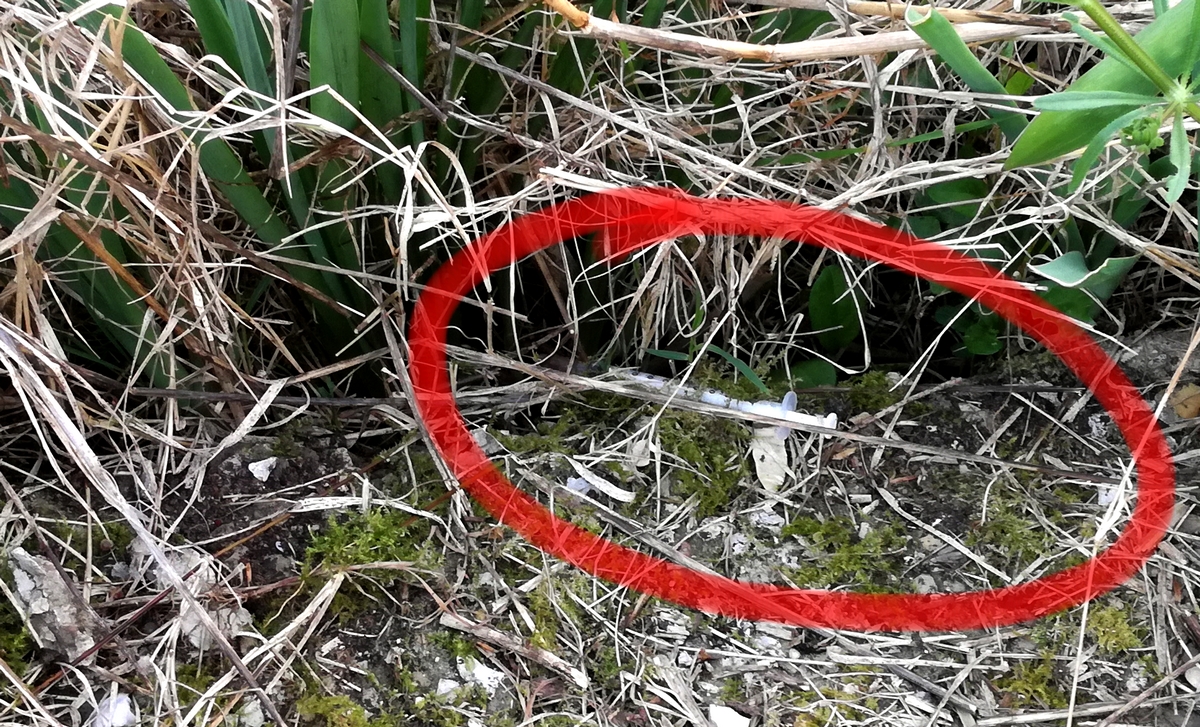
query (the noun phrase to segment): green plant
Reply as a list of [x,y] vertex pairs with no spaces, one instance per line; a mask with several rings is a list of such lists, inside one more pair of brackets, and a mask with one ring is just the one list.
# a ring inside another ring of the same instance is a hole
[[1200,122],[1200,75],[1196,66],[1200,61],[1200,5],[1193,0],[1184,0],[1162,14],[1133,39],[1097,0],[1077,0],[1074,4],[1085,12],[1106,35],[1100,37],[1071,18],[1072,26],[1079,35],[1109,56],[1062,92],[1039,97],[1034,105],[1044,112],[1023,132],[1006,164],[1006,169],[1039,163],[1087,145],[1076,165],[1069,189],[1076,189],[1109,140],[1120,132],[1125,144],[1147,151],[1161,145],[1156,129],[1168,121],[1172,127],[1169,157],[1175,169],[1168,182],[1166,198],[1169,203],[1179,198],[1191,173],[1193,152],[1182,122],[1186,115]]
[[819,342],[828,351],[837,352],[849,345],[860,336],[860,303],[856,293],[850,290],[840,265],[831,265],[824,268],[813,283],[809,300],[809,314]]

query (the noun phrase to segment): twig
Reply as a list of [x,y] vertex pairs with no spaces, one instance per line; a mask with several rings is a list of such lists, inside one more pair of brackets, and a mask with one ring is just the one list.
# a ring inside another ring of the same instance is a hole
[[[584,36],[605,40],[629,42],[665,51],[691,53],[730,60],[741,59],[780,63],[875,55],[913,49],[925,49],[928,45],[913,31],[880,32],[867,36],[811,40],[771,45],[763,45],[718,39],[626,24],[595,17],[581,11],[565,0],[546,0],[547,5],[561,14]],[[987,22],[968,22],[957,26],[956,30],[964,42],[975,43],[1011,39],[1045,33],[1047,29],[1043,27]]]

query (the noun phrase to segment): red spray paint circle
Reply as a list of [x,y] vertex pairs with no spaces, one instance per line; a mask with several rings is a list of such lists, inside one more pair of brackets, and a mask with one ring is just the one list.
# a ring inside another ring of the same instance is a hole
[[[979,261],[903,233],[835,213],[792,204],[745,199],[703,199],[664,189],[632,188],[589,195],[520,217],[470,244],[437,270],[415,307],[410,330],[410,373],[418,409],[433,441],[465,489],[493,515],[537,547],[596,576],[687,607],[730,617],[839,629],[905,631],[977,629],[1026,621],[1078,605],[1118,586],[1136,572],[1157,547],[1173,514],[1174,468],[1166,441],[1151,410],[1123,373],[1082,329],[1013,279]],[[597,258],[612,260],[667,239],[691,233],[776,237],[823,247],[884,264],[943,285],[975,299],[1017,325],[1052,351],[1088,386],[1119,427],[1137,462],[1138,495],[1132,518],[1115,543],[1089,561],[1035,581],[993,590],[948,594],[874,594],[800,589],[735,580],[703,573],[612,543],[554,516],[538,502],[512,485],[476,444],[465,425],[451,393],[446,360],[446,326],[463,296],[490,274],[534,252],[571,238],[598,232]]]

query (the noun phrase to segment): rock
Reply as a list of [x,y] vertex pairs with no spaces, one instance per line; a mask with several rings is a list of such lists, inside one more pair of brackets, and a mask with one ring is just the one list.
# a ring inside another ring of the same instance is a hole
[[24,618],[31,634],[42,648],[73,661],[95,645],[94,632],[99,625],[75,595],[70,584],[66,583],[53,563],[44,557],[31,554],[18,546],[10,552],[8,559],[14,585],[11,591],[15,601],[14,605]]

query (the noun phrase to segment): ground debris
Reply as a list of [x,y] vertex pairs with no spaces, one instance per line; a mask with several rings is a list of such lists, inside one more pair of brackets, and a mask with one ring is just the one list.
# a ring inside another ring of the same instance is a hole
[[30,632],[41,647],[51,653],[74,660],[95,646],[94,633],[99,625],[90,612],[85,609],[72,584],[67,583],[53,563],[42,556],[30,554],[20,546],[9,552],[8,565],[11,569],[14,586],[10,592],[15,606],[22,615]]

